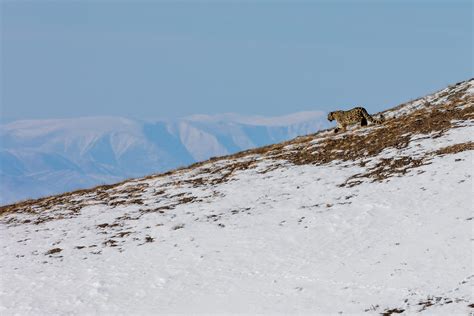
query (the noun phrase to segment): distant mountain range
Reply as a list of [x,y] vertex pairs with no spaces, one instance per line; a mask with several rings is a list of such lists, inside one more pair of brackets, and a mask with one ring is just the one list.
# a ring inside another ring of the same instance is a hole
[[135,120],[118,117],[89,117],[85,118],[17,121],[0,125],[0,166],[1,188],[0,203],[5,204],[28,198],[32,198],[119,181],[123,179],[161,172],[210,158],[282,141],[313,132],[328,126],[322,111],[296,113],[279,117],[244,116],[238,114],[206,115],[197,115],[175,120]]

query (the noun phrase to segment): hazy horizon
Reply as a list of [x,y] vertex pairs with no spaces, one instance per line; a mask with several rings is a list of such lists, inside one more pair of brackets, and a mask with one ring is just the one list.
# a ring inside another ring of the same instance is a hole
[[[131,115],[127,116],[125,115],[111,114],[95,115],[63,116],[40,117],[34,118],[35,117],[13,118],[7,118],[0,116],[0,124],[6,124],[18,121],[35,120],[59,120],[93,118],[101,117],[122,118],[143,121],[171,121],[185,119],[198,116],[205,116],[216,117],[230,115],[240,115],[246,117],[278,118],[289,116],[300,113],[311,112],[329,112],[317,108],[311,109],[291,112],[272,115],[271,114],[267,115],[257,113],[243,114],[238,112],[194,113],[181,116],[155,117],[139,117]],[[422,95],[415,97],[408,97],[406,100],[396,104],[390,104],[385,108],[376,109],[378,111],[382,111],[398,105],[402,103],[411,101],[429,94],[433,93],[456,83],[466,81],[473,78],[466,78],[466,79],[458,81],[430,91]],[[339,109],[346,109],[352,106],[348,105]]]

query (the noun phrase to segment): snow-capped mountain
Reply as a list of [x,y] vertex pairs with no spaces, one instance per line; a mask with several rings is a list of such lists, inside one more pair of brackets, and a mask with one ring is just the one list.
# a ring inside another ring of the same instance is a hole
[[216,156],[226,155],[239,151],[285,140],[313,132],[327,125],[322,112],[315,111],[291,114],[287,116],[270,118],[241,116],[236,114],[228,114],[212,116],[198,115],[172,121],[141,121],[115,117],[96,117],[72,119],[38,120],[18,121],[0,126],[0,167],[1,185],[0,204],[10,203],[22,199],[38,197],[96,185],[116,182],[125,179],[165,171]]
[[386,120],[383,124],[358,127],[337,134],[327,130],[271,145],[212,159],[170,172],[0,207],[0,275],[0,312],[5,315],[95,314],[134,315],[169,314],[228,314],[393,315],[397,314],[466,315],[474,311],[472,258],[474,114],[474,79],[470,79],[431,95],[383,112]]

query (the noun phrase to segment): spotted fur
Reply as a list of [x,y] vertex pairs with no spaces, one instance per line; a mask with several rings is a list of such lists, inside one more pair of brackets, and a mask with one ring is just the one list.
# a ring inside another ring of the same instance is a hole
[[336,133],[341,129],[346,132],[346,127],[353,124],[360,123],[361,126],[367,126],[368,122],[379,124],[383,123],[383,116],[381,116],[381,119],[376,119],[370,115],[368,113],[363,107],[356,107],[347,111],[336,111],[328,113],[328,120],[330,121],[337,120],[338,127],[333,131]]

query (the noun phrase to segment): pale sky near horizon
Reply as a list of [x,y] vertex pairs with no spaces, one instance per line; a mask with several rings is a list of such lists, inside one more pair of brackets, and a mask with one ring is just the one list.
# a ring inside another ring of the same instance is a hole
[[427,94],[473,76],[472,52],[473,20],[472,1],[256,1],[252,2],[184,1],[177,2],[87,1],[62,2],[56,1],[0,1],[1,5],[1,120],[109,115],[136,118],[171,118],[194,114],[213,114],[230,112],[271,116],[310,110],[330,110],[362,105],[375,112]]

